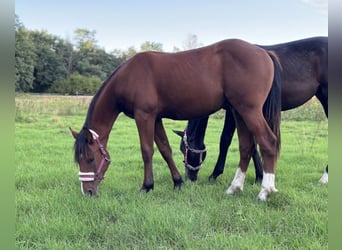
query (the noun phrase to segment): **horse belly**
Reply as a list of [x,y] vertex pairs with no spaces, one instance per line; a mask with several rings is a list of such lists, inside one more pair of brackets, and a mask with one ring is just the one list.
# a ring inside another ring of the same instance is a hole
[[197,94],[196,96],[195,90],[184,92],[186,96],[178,96],[174,98],[167,97],[162,99],[162,108],[160,112],[160,116],[163,117],[178,120],[186,120],[208,115],[213,113],[217,111],[224,106],[224,96],[221,94],[215,95],[211,95],[210,92],[203,92],[207,94]]
[[318,83],[316,84],[314,79],[306,78],[308,79],[297,81],[291,79],[291,81],[284,80],[282,84],[282,109],[283,111],[295,108],[301,106],[313,97],[317,91],[318,87]]

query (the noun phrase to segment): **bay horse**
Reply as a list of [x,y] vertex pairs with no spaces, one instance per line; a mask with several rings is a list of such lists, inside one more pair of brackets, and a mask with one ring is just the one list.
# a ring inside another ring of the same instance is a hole
[[[237,128],[239,136],[240,154],[240,161],[235,184],[231,186],[231,193],[242,189],[244,176],[247,169],[253,147],[253,137],[258,141],[264,162],[263,166],[264,172],[263,184],[258,198],[264,201],[271,192],[277,191],[275,187],[275,168],[280,145],[279,137],[280,113],[280,80],[279,75],[280,67],[277,62],[275,54],[242,40],[236,39],[227,39],[205,47],[176,53],[150,52],[138,53],[119,66],[101,86],[91,101],[83,127],[78,133],[70,128],[71,133],[75,139],[74,146],[74,158],[79,167],[79,177],[82,194],[97,195],[99,184],[103,179],[111,161],[109,153],[106,148],[110,133],[116,119],[121,112],[135,120],[140,140],[140,145],[144,168],[144,179],[140,191],[147,192],[154,189],[154,181],[152,167],[152,157],[154,153],[153,143],[155,142],[161,154],[169,167],[174,184],[174,188],[180,188],[183,182],[182,178],[172,157],[172,151],[162,123],[162,117],[177,120],[187,120],[211,114],[224,107],[231,107],[237,120]],[[262,109],[265,102],[269,115],[264,117]]]
[[[315,95],[320,102],[328,119],[328,37],[313,37],[285,43],[268,46],[259,46],[265,49],[274,51],[277,55],[282,66],[281,77],[282,110],[285,111],[298,107],[305,103]],[[208,116],[189,120],[185,131],[173,131],[182,137],[180,148],[184,155],[184,160],[187,177],[193,181],[197,180],[197,176],[202,163],[206,156],[206,148],[204,142],[205,131],[207,127]],[[230,109],[226,109],[224,127],[220,139],[219,155],[214,170],[208,179],[215,179],[223,173],[224,168],[229,146],[230,146],[236,127],[233,115]],[[255,182],[261,182],[263,177],[262,164],[256,146],[252,156],[255,168],[256,178]],[[324,173],[319,182],[323,184],[328,182],[328,164],[325,168]]]

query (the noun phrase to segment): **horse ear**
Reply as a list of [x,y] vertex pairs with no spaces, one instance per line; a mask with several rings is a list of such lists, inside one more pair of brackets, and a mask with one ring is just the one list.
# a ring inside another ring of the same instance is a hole
[[183,138],[184,134],[184,132],[183,131],[173,130],[173,132]]
[[75,140],[77,138],[78,134],[76,131],[74,131],[70,126],[69,129],[71,133]]

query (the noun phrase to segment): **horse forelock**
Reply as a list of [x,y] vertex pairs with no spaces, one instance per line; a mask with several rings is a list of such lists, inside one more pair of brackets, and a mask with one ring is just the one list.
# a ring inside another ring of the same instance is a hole
[[74,159],[75,163],[79,163],[80,161],[81,156],[86,154],[89,149],[88,144],[88,142],[85,136],[85,134],[84,129],[82,129],[75,140],[74,149]]

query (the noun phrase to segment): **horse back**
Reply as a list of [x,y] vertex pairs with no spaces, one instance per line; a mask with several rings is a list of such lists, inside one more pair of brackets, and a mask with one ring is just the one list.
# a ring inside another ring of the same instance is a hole
[[[174,53],[152,52],[145,52],[137,54],[125,63],[116,76],[116,84],[115,91],[121,103],[126,105],[123,111],[134,116],[135,110],[140,109],[154,113],[158,116],[175,119],[188,119],[212,113],[216,111],[226,104],[227,100],[232,101],[242,98],[249,99],[244,96],[253,95],[257,92],[266,97],[273,78],[273,63],[265,51],[259,47],[237,39],[228,39],[209,46],[187,51]],[[263,82],[267,82],[265,88],[260,87]]]
[[268,46],[260,46],[267,50],[271,50],[275,52],[279,58],[282,66],[281,78],[282,84],[282,102],[283,110],[285,110],[297,107],[303,104],[314,96],[321,87],[327,88],[328,80],[328,37],[313,37],[311,38],[303,39],[285,43]]

